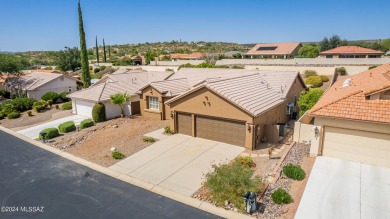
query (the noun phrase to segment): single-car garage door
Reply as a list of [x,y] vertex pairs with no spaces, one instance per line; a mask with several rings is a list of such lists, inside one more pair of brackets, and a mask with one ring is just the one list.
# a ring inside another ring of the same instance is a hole
[[325,127],[324,134],[323,155],[326,156],[360,162],[370,164],[383,166],[390,167],[390,134],[377,133],[357,130],[346,129],[342,128],[329,127]]
[[81,115],[86,116],[92,118],[92,110],[95,103],[86,101],[76,100],[76,113],[77,115]]
[[196,137],[198,137],[217,141],[240,146],[245,146],[245,122],[241,122],[226,120],[218,118],[205,117],[201,116],[196,116]]
[[178,133],[186,135],[188,135],[192,136],[192,118],[191,114],[178,113],[177,115],[177,119]]

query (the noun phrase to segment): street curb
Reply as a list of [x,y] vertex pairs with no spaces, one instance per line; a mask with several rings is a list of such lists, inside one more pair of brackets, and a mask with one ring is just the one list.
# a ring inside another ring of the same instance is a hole
[[36,146],[40,148],[50,152],[74,162],[99,172],[114,178],[133,185],[144,189],[159,195],[172,199],[176,201],[193,207],[216,215],[221,217],[235,219],[240,219],[244,218],[253,219],[253,217],[217,207],[207,202],[202,201],[182,194],[171,190],[166,189],[130,176],[126,175],[114,170],[104,167],[68,153],[52,147],[35,140],[31,139],[16,132],[0,125],[0,131],[3,131],[13,136]]

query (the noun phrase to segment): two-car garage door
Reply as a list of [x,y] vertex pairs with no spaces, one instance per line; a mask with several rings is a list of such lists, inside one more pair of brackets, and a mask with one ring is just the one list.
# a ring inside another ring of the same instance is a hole
[[323,151],[323,155],[326,156],[349,160],[371,164],[383,166],[390,167],[390,135],[388,134],[379,133],[356,130],[332,127],[325,127],[324,132]]
[[[226,143],[241,146],[245,146],[245,122],[233,121],[220,118],[209,117],[203,116],[199,116],[195,115],[195,137],[203,138]],[[177,119],[178,132],[182,134],[192,135],[192,128],[193,130],[192,122],[192,118],[191,114],[178,113]]]

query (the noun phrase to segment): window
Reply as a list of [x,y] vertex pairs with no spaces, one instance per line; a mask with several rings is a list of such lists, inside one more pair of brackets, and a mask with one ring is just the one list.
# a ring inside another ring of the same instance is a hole
[[270,46],[266,47],[260,47],[256,50],[259,51],[270,51],[278,49],[277,48],[277,46]]
[[72,87],[70,85],[68,88],[68,92],[72,92]]
[[333,55],[326,55],[326,58],[333,58]]
[[159,109],[159,104],[158,97],[154,97],[150,96],[149,98],[148,96],[148,101],[149,109]]

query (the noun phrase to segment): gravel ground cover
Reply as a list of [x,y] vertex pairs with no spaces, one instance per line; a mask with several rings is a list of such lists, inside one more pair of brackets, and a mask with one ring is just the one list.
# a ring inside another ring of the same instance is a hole
[[110,166],[119,161],[112,158],[110,149],[114,147],[127,157],[145,148],[151,144],[143,141],[143,135],[152,131],[165,127],[170,122],[150,119],[142,117],[134,117],[132,118],[119,118],[96,124],[97,125],[78,131],[80,132],[72,132],[64,134],[49,141],[47,144],[54,147],[67,152],[81,158],[106,167]]

